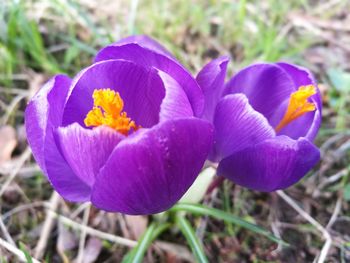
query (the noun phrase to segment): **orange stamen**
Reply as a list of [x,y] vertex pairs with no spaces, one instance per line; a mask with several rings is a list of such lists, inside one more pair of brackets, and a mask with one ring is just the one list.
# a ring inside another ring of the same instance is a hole
[[94,104],[93,109],[89,111],[84,120],[85,125],[89,127],[96,127],[102,125],[108,126],[125,135],[128,135],[131,129],[135,131],[142,127],[137,125],[128,117],[126,112],[123,112],[124,103],[119,94],[119,93],[114,91],[110,89],[96,89],[93,94]]
[[311,85],[306,85],[308,86],[302,86],[295,92],[291,94],[289,103],[288,107],[284,116],[280,122],[275,128],[276,132],[278,132],[287,125],[294,120],[305,114],[305,113],[314,111],[316,109],[314,103],[309,102],[307,99],[313,95],[317,93],[316,92],[315,86]]

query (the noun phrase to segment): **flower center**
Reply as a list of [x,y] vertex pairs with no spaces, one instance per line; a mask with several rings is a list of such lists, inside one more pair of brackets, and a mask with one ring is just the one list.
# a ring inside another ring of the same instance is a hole
[[85,125],[88,127],[96,127],[102,125],[108,126],[125,135],[129,134],[131,129],[135,131],[142,127],[137,125],[131,120],[131,118],[127,117],[127,113],[123,111],[124,103],[119,94],[119,93],[114,91],[110,89],[95,89],[92,96],[94,100],[94,104],[93,109],[89,111],[84,120]]
[[315,86],[311,85],[306,85],[308,86],[302,86],[295,92],[291,94],[288,107],[284,116],[280,122],[275,128],[276,132],[278,132],[287,125],[294,120],[298,118],[308,112],[314,111],[315,107],[314,103],[309,102],[307,99],[313,95],[317,93],[316,92]]

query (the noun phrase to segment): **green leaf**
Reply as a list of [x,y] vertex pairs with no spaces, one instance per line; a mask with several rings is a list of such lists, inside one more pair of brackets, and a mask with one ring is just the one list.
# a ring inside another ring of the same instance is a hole
[[20,249],[24,254],[27,262],[28,263],[33,263],[32,258],[29,253],[25,246],[22,242],[19,243]]
[[205,263],[209,261],[208,260],[205,254],[202,246],[200,242],[196,236],[193,229],[188,221],[189,220],[186,220],[184,216],[180,215],[178,215],[176,219],[176,223],[181,231],[183,233],[197,260],[197,262]]
[[346,92],[350,91],[350,74],[343,71],[339,69],[332,68],[327,71],[327,74],[332,84],[337,91],[342,92]]
[[207,215],[239,226],[247,229],[258,234],[265,236],[272,241],[289,247],[289,244],[280,239],[275,236],[269,231],[261,227],[244,220],[229,213],[213,208],[206,207],[202,205],[186,204],[182,203],[174,206],[169,211],[184,211],[189,212],[193,214],[200,215]]
[[132,249],[123,259],[122,263],[135,263],[142,262],[143,260],[144,254],[149,246],[151,245],[152,241],[170,226],[170,224],[163,224],[159,225],[155,223],[152,223],[147,229],[143,235],[138,242],[137,246]]
[[344,199],[347,201],[350,201],[350,183],[349,183],[345,185],[343,195],[344,195]]

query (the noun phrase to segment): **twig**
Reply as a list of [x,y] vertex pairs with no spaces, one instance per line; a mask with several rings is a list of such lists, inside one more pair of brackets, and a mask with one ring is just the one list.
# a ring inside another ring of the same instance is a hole
[[3,80],[9,79],[14,80],[27,81],[29,78],[30,77],[26,74],[11,74],[11,76],[9,76],[5,74],[0,74],[0,79]]
[[14,241],[8,231],[2,219],[1,218],[0,216],[0,228],[2,231],[6,240],[12,245],[16,247],[16,245]]
[[[79,244],[79,249],[76,263],[81,263],[83,262],[84,250],[85,246],[86,238],[87,233],[86,228],[83,228],[81,232]],[[90,206],[90,203],[85,209],[84,213],[83,218],[82,226],[87,226],[90,213],[91,204]]]
[[60,196],[56,193],[58,192],[53,192],[50,199],[49,203],[49,207],[47,209],[46,214],[46,218],[42,229],[42,233],[35,249],[35,254],[34,254],[36,258],[40,259],[43,257],[47,244],[50,234],[51,236],[51,231],[53,227],[55,217],[53,211],[56,211],[57,208],[60,200]]
[[333,225],[337,219],[341,209],[342,203],[342,196],[340,195],[337,200],[334,210],[330,219],[326,227],[327,230],[331,229]]
[[[282,239],[278,226],[278,222],[272,222],[271,224],[271,228],[273,233],[277,238]],[[282,250],[283,246],[281,242],[279,242],[277,248],[272,252],[276,253],[280,252]]]
[[52,212],[53,214],[55,218],[56,218],[63,223],[77,230],[82,231],[86,231],[86,234],[93,236],[116,243],[122,245],[129,247],[135,247],[137,244],[137,242],[132,240],[121,237],[111,234],[97,230],[88,226],[81,225],[81,224],[74,221],[67,217],[60,215],[53,211]]
[[343,143],[342,144],[337,150],[335,150],[333,154],[336,158],[338,160],[342,159],[342,157],[348,153],[350,148],[350,139],[345,142]]
[[6,111],[7,107],[8,107],[7,104],[0,99],[0,108],[5,111]]
[[[67,217],[60,215],[53,211],[52,211],[54,215],[55,218],[62,223],[76,230],[81,231],[86,231],[86,234],[99,238],[103,240],[107,240],[114,243],[125,246],[133,248],[137,245],[137,241],[132,240],[118,236],[98,230],[91,227],[87,225],[83,225],[74,221],[71,219]],[[154,245],[158,246],[163,250],[174,253],[174,249],[164,245],[165,242],[159,241],[155,241]],[[181,254],[180,258],[184,258],[186,256]]]
[[349,134],[343,133],[338,133],[329,138],[321,145],[320,149],[322,153],[323,153],[334,144],[339,141],[346,137]]
[[12,113],[17,105],[20,101],[28,96],[28,93],[23,92],[25,93],[17,95],[7,107],[6,113],[3,116],[1,120],[1,124],[6,124]]
[[65,43],[61,43],[63,44],[59,44],[51,46],[47,49],[48,54],[49,53],[55,53],[60,51],[65,50],[69,48],[69,45]]
[[329,42],[341,48],[346,52],[350,52],[350,47],[345,44],[339,41],[333,37],[328,34],[327,34],[321,30],[309,21],[306,19],[295,14],[290,14],[289,18],[295,26],[304,28],[305,29],[310,32],[316,36],[320,37]]
[[[5,93],[18,95],[19,94],[24,94],[29,95],[29,92],[26,90],[21,89],[17,88],[12,88],[14,87],[9,88],[3,87],[0,86],[0,93]],[[1,73],[0,75],[0,80],[1,78]]]
[[276,44],[277,43],[281,41],[285,41],[283,40],[288,36],[289,32],[293,29],[293,27],[292,23],[288,22],[280,31],[280,32],[277,36],[275,42],[276,40]]
[[331,176],[326,178],[325,180],[321,182],[317,188],[315,190],[312,196],[313,197],[318,197],[321,191],[324,187],[337,181],[348,174],[348,170],[346,167],[335,174]]
[[328,30],[344,32],[350,32],[350,28],[347,24],[340,20],[324,20],[320,19],[316,16],[304,15],[298,15],[301,19],[305,19],[306,20],[313,25],[318,28]]
[[11,173],[5,182],[2,186],[0,190],[0,198],[4,192],[5,192],[7,188],[14,179],[21,168],[24,164],[26,160],[30,157],[31,153],[31,151],[29,147],[27,147],[24,152],[20,156],[16,167],[14,167]]
[[327,1],[323,4],[321,4],[313,9],[312,12],[312,13],[317,14],[321,14],[328,10],[330,10],[340,3],[342,3],[342,0],[330,0],[332,1]]
[[85,203],[81,204],[79,207],[70,214],[70,218],[73,219],[77,217],[81,212],[85,210],[92,205],[88,202]]
[[[271,222],[271,229],[274,235],[280,239],[282,239],[280,231],[279,226],[280,221],[278,219],[278,215],[277,202],[278,198],[276,194],[272,194],[271,197],[271,207],[268,218],[269,222]],[[279,242],[277,247],[270,253],[273,255],[278,255],[279,252],[282,251],[283,247],[283,243]]]
[[[19,260],[23,262],[27,262],[26,257],[23,251],[22,251],[14,246],[8,242],[0,238],[0,245],[19,258]],[[39,261],[34,258],[31,258],[32,262],[35,263],[40,263]]]
[[35,202],[28,204],[18,206],[11,210],[5,213],[1,216],[2,220],[6,220],[9,216],[10,217],[15,214],[21,212],[25,210],[31,209],[35,207],[41,207],[45,205],[47,203],[42,201],[38,201],[36,202]]
[[276,193],[287,203],[295,210],[306,220],[314,226],[321,232],[323,236],[326,241],[323,247],[322,248],[319,256],[315,258],[314,262],[322,263],[325,262],[328,252],[332,244],[332,240],[331,236],[327,230],[311,216],[301,208],[299,206],[295,201],[281,190],[280,190]]

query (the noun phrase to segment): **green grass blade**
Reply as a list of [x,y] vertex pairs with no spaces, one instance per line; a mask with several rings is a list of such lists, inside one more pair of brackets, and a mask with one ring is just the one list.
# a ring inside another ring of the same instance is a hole
[[27,250],[25,246],[22,242],[19,243],[20,249],[24,254],[26,259],[26,261],[28,263],[33,263],[32,258]]
[[27,17],[26,8],[23,1],[19,1],[19,3],[10,3],[8,11],[7,34],[2,34],[6,44],[13,57],[17,58],[16,63],[20,64],[22,57],[17,55],[22,54],[30,55],[30,59],[26,61],[30,66],[42,68],[52,73],[57,73],[61,71],[56,61],[46,50],[43,37],[39,29],[39,24],[35,21],[32,20]]
[[151,244],[154,239],[158,236],[170,226],[170,224],[165,224],[157,225],[156,223],[152,223],[147,229],[143,235],[138,242],[138,245],[129,252],[123,259],[122,263],[135,263],[142,262],[143,260],[144,255],[147,249]]
[[191,204],[180,203],[171,208],[171,211],[184,211],[189,212],[193,214],[200,215],[207,215],[239,226],[249,230],[258,234],[260,234],[275,242],[283,245],[288,246],[289,244],[280,239],[275,236],[269,231],[261,227],[244,220],[229,213],[213,208],[211,208],[196,204],[197,205]]
[[179,228],[184,235],[190,247],[196,258],[197,262],[205,263],[209,261],[208,260],[205,254],[202,246],[200,242],[196,236],[193,229],[190,224],[188,220],[186,220],[184,216],[178,215],[177,220],[176,218],[176,223]]

